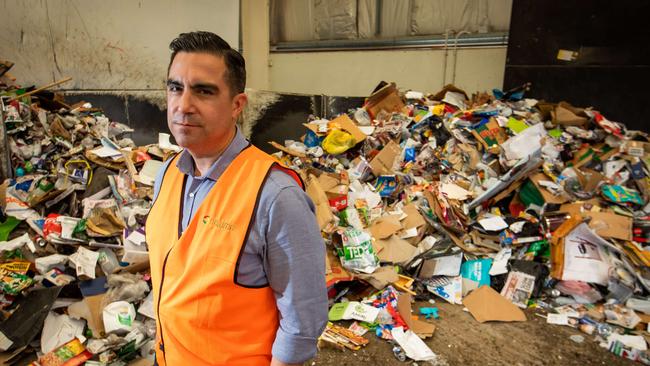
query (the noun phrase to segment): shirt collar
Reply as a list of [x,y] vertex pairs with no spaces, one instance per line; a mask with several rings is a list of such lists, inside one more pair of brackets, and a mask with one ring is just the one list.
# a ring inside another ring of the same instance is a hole
[[203,179],[208,178],[216,182],[220,176],[241,151],[249,145],[249,143],[243,135],[239,126],[236,126],[236,132],[235,136],[226,149],[212,165],[202,176],[194,177],[194,162],[191,155],[187,149],[183,149],[176,164],[180,172],[196,179]]

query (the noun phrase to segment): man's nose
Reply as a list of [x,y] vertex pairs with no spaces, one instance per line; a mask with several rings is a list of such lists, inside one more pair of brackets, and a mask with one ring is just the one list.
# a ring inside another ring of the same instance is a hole
[[178,101],[177,110],[184,114],[190,114],[194,112],[194,104],[192,92],[189,88],[185,88],[182,92]]

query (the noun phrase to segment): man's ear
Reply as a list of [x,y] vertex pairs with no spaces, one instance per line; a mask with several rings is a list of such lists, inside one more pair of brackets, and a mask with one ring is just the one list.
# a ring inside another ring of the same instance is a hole
[[238,118],[241,114],[248,101],[247,96],[245,93],[239,93],[233,97],[232,104],[232,116],[233,120],[237,120]]

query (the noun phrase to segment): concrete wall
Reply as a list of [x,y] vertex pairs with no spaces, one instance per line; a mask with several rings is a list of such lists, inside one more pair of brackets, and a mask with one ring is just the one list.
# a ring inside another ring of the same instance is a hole
[[236,49],[239,44],[239,0],[69,0],[0,0],[0,57],[17,63],[11,71],[22,85],[44,85],[71,75],[75,79],[61,87],[65,89],[88,90],[146,90],[163,88],[169,56],[168,44],[179,33],[192,30],[208,30],[218,33]]
[[[398,87],[426,92],[435,92],[443,86],[443,82],[452,83],[455,58],[452,50],[448,50],[446,61],[447,67],[445,80],[445,51],[440,49],[430,50],[411,50],[344,51],[332,52],[276,53],[270,54],[270,89],[274,91],[345,96],[367,96],[380,80],[397,82]],[[457,55],[455,84],[469,93],[477,91],[489,91],[496,87],[501,88],[503,83],[506,57],[506,46],[493,48],[473,48],[459,49]]]
[[269,16],[270,0],[241,0],[241,7],[242,37],[243,55],[246,61],[247,75],[247,87],[259,90],[269,90],[270,86],[269,81],[269,31],[270,21]]
[[444,49],[431,49],[282,53],[269,53],[269,0],[241,0],[241,15],[239,0],[110,0],[0,0],[0,57],[17,63],[11,72],[24,85],[44,85],[71,75],[74,80],[60,87],[67,90],[132,91],[162,90],[169,55],[168,44],[179,32],[202,29],[213,31],[221,35],[234,47],[239,47],[239,24],[241,16],[243,51],[248,63],[248,88],[281,92],[348,96],[366,96],[380,80],[395,81],[399,87],[423,91],[435,91],[453,79],[453,66],[456,62],[456,84],[468,92],[502,87],[506,52],[506,48],[459,49],[457,61],[452,50],[447,51],[446,62]]

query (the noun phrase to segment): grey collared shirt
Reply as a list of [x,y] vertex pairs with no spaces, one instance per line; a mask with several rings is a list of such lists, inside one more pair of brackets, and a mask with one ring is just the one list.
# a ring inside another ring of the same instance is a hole
[[[314,204],[291,176],[278,170],[272,170],[263,186],[258,205],[240,263],[237,282],[247,286],[270,286],[274,292],[280,315],[280,324],[272,350],[273,356],[286,363],[301,363],[313,357],[316,352],[316,343],[326,324],[328,308],[325,280],[325,248],[315,216]],[[235,157],[249,144],[238,128],[234,139],[213,165],[201,176],[194,176],[194,165],[192,156],[185,150],[181,154],[176,165],[179,170],[187,176],[182,217],[182,230],[185,230],[203,200]],[[154,184],[154,200],[158,194],[163,176],[171,160],[170,158],[161,169]]]

